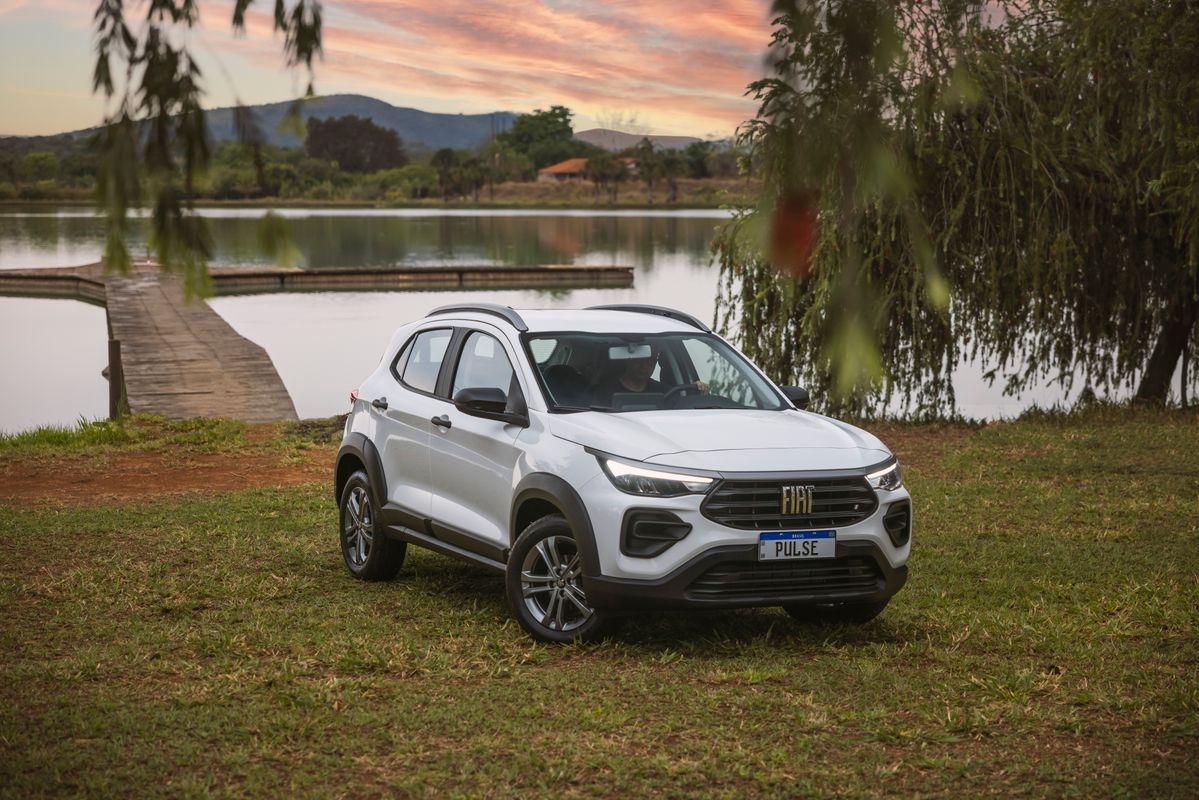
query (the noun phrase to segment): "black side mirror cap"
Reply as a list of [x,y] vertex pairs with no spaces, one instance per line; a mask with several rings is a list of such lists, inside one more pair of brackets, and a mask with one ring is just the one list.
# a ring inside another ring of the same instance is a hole
[[527,408],[523,401],[510,403],[506,394],[500,389],[493,387],[472,387],[460,390],[453,398],[454,405],[461,412],[469,415],[527,427],[529,423]]
[[808,392],[805,388],[796,386],[789,386],[785,387],[781,387],[784,394],[792,403],[796,408],[805,409],[810,405],[810,397]]

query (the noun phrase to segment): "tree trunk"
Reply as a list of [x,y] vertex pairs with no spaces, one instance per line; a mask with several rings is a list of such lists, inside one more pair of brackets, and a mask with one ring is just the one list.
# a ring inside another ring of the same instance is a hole
[[1150,357],[1135,398],[1139,402],[1161,405],[1166,401],[1172,376],[1185,347],[1191,336],[1199,313],[1199,299],[1192,290],[1182,289],[1169,308],[1165,324]]

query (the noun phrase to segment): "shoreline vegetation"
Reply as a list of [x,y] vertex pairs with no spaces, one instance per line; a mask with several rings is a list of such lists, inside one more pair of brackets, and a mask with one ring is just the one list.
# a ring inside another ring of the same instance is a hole
[[[405,144],[395,132],[362,117],[309,118],[297,147],[272,144],[260,136],[249,140],[213,142],[211,155],[180,181],[176,194],[182,208],[212,204],[433,207],[533,206],[595,208],[707,208],[751,202],[761,183],[744,172],[744,157],[735,143],[696,140],[682,147],[661,146],[646,136],[633,146],[613,151],[574,137],[571,110],[556,106],[518,117],[512,127],[471,148],[435,150]],[[117,174],[126,182],[122,208],[154,204],[154,180],[131,163],[113,160],[92,137],[68,135],[37,138],[0,138],[0,205],[39,202],[97,202],[97,187],[108,186]],[[105,205],[110,216],[120,211]]]
[[[411,198],[374,198],[286,197],[273,196],[238,198],[197,198],[196,208],[346,208],[377,209],[381,208],[462,209],[543,208],[547,209],[668,211],[673,210],[718,209],[751,203],[760,188],[758,180],[741,178],[680,179],[678,200],[664,203],[660,195],[652,203],[648,202],[644,190],[633,185],[619,195],[616,203],[610,203],[606,195],[596,199],[589,183],[579,180],[545,183],[508,182],[496,185],[494,196],[485,191],[476,202],[469,199],[444,200],[439,197]],[[0,197],[0,209],[59,207],[98,208],[91,189],[70,189],[28,197]]]

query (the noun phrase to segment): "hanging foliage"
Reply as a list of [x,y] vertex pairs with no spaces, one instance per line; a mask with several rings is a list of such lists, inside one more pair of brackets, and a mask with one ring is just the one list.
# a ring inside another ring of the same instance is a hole
[[[737,330],[746,350],[785,382],[806,382],[830,398],[830,407],[867,414],[897,394],[914,412],[941,413],[954,408],[950,372],[964,356],[991,363],[1011,392],[1046,378],[1107,389],[1138,384],[1140,398],[1163,403],[1184,346],[1195,341],[1199,294],[1199,64],[1199,13],[1193,4],[1158,2],[1022,2],[1005,8],[990,4],[847,0],[840,2],[776,2],[775,76],[750,87],[762,103],[758,116],[741,132],[767,187],[762,202],[738,216],[715,245],[723,273],[720,324]],[[810,262],[801,269],[773,243],[804,228],[793,211],[800,192],[817,198]]]
[[[128,271],[130,260],[127,242],[130,210],[143,205],[143,190],[149,193],[151,246],[163,268],[183,274],[188,295],[208,293],[207,265],[212,246],[205,222],[193,212],[194,182],[209,165],[210,145],[202,100],[204,93],[201,71],[188,49],[188,33],[200,20],[197,0],[99,0],[94,17],[97,55],[92,91],[103,93],[113,106],[94,142],[99,153],[97,201],[107,218],[107,234],[104,255],[106,270]],[[309,74],[308,95],[312,93],[313,59],[321,53],[321,9],[318,0],[274,0],[274,30],[284,35],[283,50],[288,67],[304,67]],[[262,138],[248,110],[239,104],[237,133],[256,154]],[[232,21],[235,32],[245,33],[245,15],[254,0],[235,0]],[[263,230],[278,231],[279,226],[268,221]]]

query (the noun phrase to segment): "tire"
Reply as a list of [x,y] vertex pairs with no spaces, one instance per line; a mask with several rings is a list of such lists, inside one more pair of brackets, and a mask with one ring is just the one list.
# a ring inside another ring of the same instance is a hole
[[784,610],[798,622],[815,625],[864,624],[875,618],[885,609],[889,602],[889,598],[881,601],[862,603],[849,603],[830,605],[796,605],[784,606]]
[[390,538],[382,530],[367,474],[360,470],[352,474],[343,488],[339,505],[339,541],[344,564],[351,575],[362,580],[380,581],[393,579],[403,565],[408,543]]
[[509,555],[506,571],[506,594],[511,612],[523,629],[537,640],[549,643],[567,643],[597,639],[607,621],[601,613],[590,607],[580,582],[581,566],[578,548],[568,522],[561,515],[552,515],[534,521],[519,536]]

